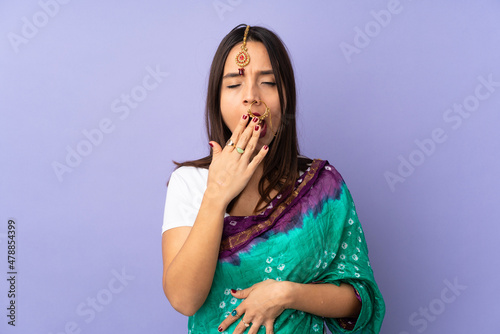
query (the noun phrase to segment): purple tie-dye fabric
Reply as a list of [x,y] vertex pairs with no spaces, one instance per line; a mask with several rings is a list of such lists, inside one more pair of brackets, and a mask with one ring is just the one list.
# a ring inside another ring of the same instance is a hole
[[[234,254],[248,246],[256,238],[270,230],[276,233],[286,233],[287,229],[298,227],[297,224],[290,224],[290,222],[301,221],[296,218],[320,206],[319,204],[326,198],[337,198],[340,194],[344,182],[340,174],[324,160],[314,160],[311,165],[300,177],[297,181],[293,192],[288,191],[287,193],[278,195],[272,200],[264,211],[258,215],[242,217],[243,216],[229,216],[225,217],[222,241],[223,246],[219,256],[220,260],[226,260]],[[245,234],[244,241],[235,245],[230,245],[229,240],[240,234]],[[330,177],[322,178],[321,176],[324,171],[328,171]],[[314,186],[317,191],[311,191]]]

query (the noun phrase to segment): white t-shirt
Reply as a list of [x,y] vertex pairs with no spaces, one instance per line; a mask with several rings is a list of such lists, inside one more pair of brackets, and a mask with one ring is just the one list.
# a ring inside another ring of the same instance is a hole
[[[174,171],[171,175],[167,190],[162,229],[162,233],[169,229],[177,227],[186,226],[191,227],[194,223],[201,205],[202,199],[207,186],[208,173],[208,169],[202,168],[182,166]],[[225,217],[230,216],[226,212]],[[303,175],[302,170],[299,175]]]
[[162,233],[169,229],[182,226],[193,226],[195,220],[197,216],[207,184],[208,174],[208,169],[203,168],[189,167],[184,166],[175,170],[171,175],[167,190],[166,200],[163,220]]

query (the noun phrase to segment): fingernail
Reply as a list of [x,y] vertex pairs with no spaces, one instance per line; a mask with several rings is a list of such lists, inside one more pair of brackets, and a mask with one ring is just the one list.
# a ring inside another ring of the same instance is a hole
[[258,131],[260,128],[260,126],[258,125],[256,126],[255,127],[255,131]]
[[220,332],[224,331],[223,330],[223,329],[220,325],[218,328],[219,333]]
[[253,119],[253,122],[257,122],[258,120],[257,116],[256,118],[255,116]]
[[268,150],[268,145],[264,145],[263,149],[264,147],[264,150]]
[[236,293],[238,291],[234,289],[231,289],[232,294],[233,293]]
[[208,144],[212,147],[213,147],[213,144],[211,143]]
[[242,117],[243,120],[246,120],[248,117],[245,113]]

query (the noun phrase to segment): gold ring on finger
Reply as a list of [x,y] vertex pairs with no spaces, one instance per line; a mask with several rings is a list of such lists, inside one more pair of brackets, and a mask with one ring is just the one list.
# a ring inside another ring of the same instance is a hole
[[233,146],[236,144],[232,141],[231,137],[226,143],[227,146]]
[[241,320],[244,325],[244,326],[248,328],[249,327],[251,323],[246,323],[243,319]]

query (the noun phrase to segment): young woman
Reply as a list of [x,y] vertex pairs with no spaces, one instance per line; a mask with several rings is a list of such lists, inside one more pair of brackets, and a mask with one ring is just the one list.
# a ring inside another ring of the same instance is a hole
[[268,29],[241,25],[232,30],[222,41],[214,57],[210,72],[206,110],[206,120],[211,154],[201,159],[180,164],[171,176],[168,188],[163,228],[163,286],[165,294],[173,307],[182,314],[189,316],[189,334],[219,333],[323,333],[325,323],[333,333],[378,333],[384,316],[385,307],[371,270],[364,236],[349,192],[340,174],[326,161],[309,159],[299,156],[295,119],[296,97],[293,69],[285,47],[279,38]]

